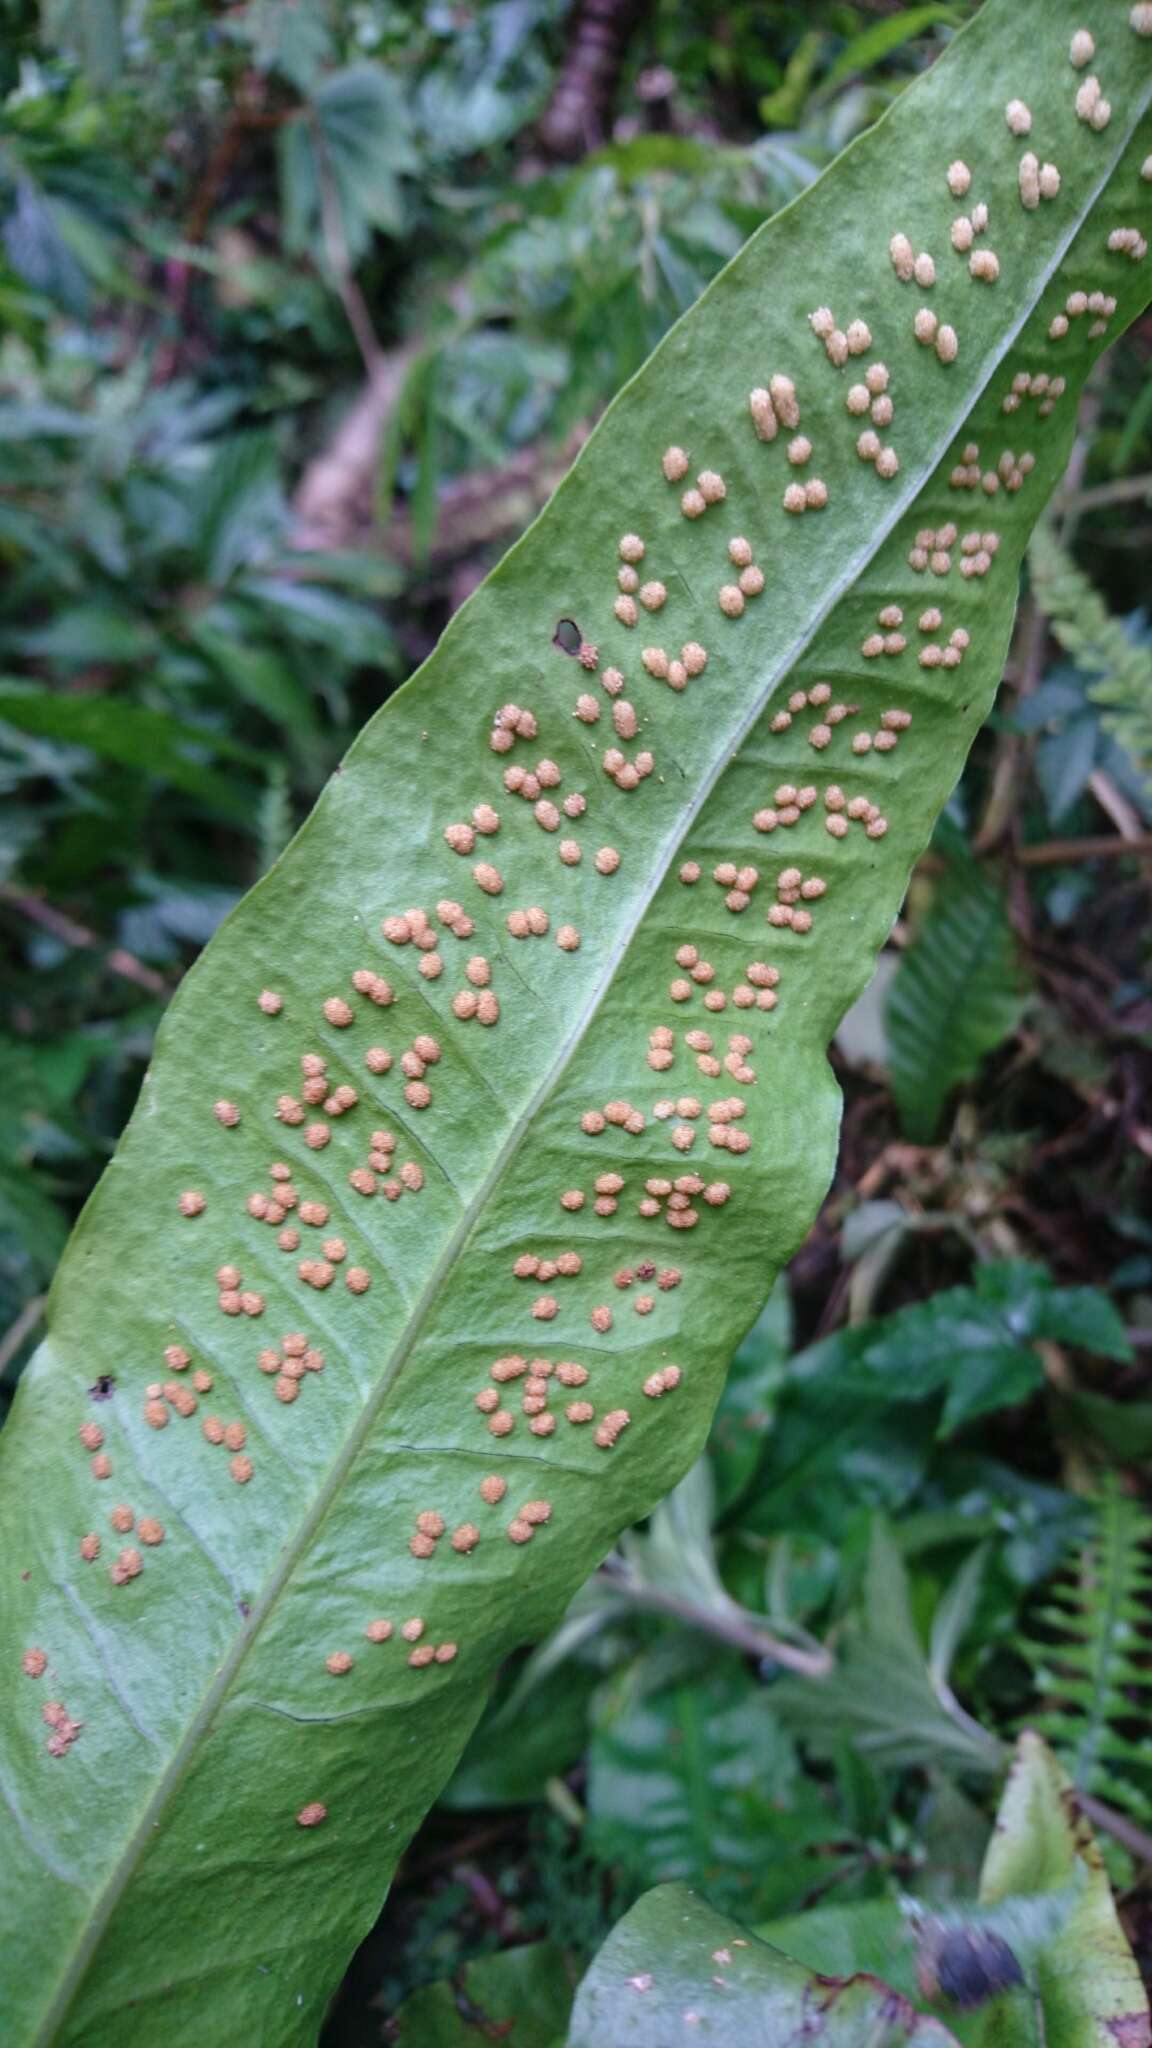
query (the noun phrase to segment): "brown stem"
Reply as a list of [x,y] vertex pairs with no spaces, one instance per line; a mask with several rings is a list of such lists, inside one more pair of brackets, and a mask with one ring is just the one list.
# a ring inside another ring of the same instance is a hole
[[350,259],[338,192],[332,172],[321,126],[310,109],[306,116],[311,129],[318,174],[324,254],[338,295],[370,379],[374,378],[380,366],[383,354],[363,295],[355,279]]
[[1152,502],[1152,475],[1145,474],[1135,477],[1123,478],[1107,483],[1079,490],[1061,490],[1054,502],[1054,509],[1058,515],[1072,514],[1116,504],[1143,500]]
[[1114,858],[1152,853],[1152,834],[1145,833],[1135,838],[1126,838],[1119,835],[1106,835],[1076,839],[1050,841],[1018,848],[1014,858],[1023,866],[1043,866],[1083,861],[1100,858]]
[[47,1293],[34,1297],[26,1303],[0,1340],[0,1379],[9,1365],[41,1318],[47,1302]]
[[1113,1837],[1144,1865],[1152,1866],[1152,1835],[1122,1814],[1094,1796],[1083,1792],[1077,1792],[1076,1799],[1079,1806],[1088,1818],[1099,1828]]
[[699,1607],[659,1588],[611,1573],[608,1577],[609,1584],[631,1605],[666,1615],[752,1656],[772,1659],[786,1668],[810,1678],[826,1677],[835,1663],[830,1653],[821,1647],[808,1652],[783,1641],[744,1617],[735,1607],[730,1611]]
[[[102,943],[97,935],[33,893],[19,890],[8,884],[0,885],[0,900],[72,947],[88,950],[101,950]],[[114,948],[104,952],[105,963],[109,970],[155,994],[167,996],[169,988],[163,976],[145,965],[124,948]]]
[[548,156],[570,162],[601,146],[609,136],[612,110],[629,43],[643,11],[643,0],[578,0],[573,12],[569,47],[554,86],[552,98],[538,125],[539,142]]

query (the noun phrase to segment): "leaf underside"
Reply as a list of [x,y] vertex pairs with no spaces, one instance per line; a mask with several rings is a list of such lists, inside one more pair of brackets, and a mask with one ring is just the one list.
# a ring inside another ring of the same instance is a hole
[[[617,1535],[674,1484],[703,1444],[729,1354],[809,1223],[832,1169],[839,1101],[823,1048],[864,982],[1000,677],[1024,541],[1068,455],[1077,391],[1096,353],[1143,304],[1146,266],[1106,247],[1109,232],[1142,219],[1152,47],[1108,0],[992,0],[941,62],[803,198],[759,233],[616,402],[546,512],[453,622],[431,660],[366,729],[285,858],[228,922],[174,1001],[131,1125],[61,1265],[46,1342],[18,1390],[1,1474],[0,1925],[18,1929],[5,1969],[8,2040],[104,2048],[125,2039],[307,2041],[414,1828],[459,1756],[499,1659],[547,1629]],[[894,477],[860,458],[846,393],[873,363],[888,367]],[[758,439],[747,400],[776,373],[793,378],[811,460],[789,467],[790,429]],[[623,533],[644,538],[640,578],[664,583],[667,603],[630,629],[613,612]],[[306,1053],[359,1099],[345,1114],[276,1121],[278,1097],[301,1098]],[[1096,130],[1076,116],[1069,36],[1090,26],[1111,121]],[[587,799],[552,832],[501,776],[544,759],[560,770],[542,800]],[[298,1332],[325,1358],[289,1402],[258,1358]],[[871,329],[871,349],[838,368],[808,322],[818,304]],[[719,609],[732,536],[748,538],[765,584],[735,618]],[[984,200],[999,279],[974,279],[949,226]],[[381,922],[418,905],[430,918],[442,974],[421,975],[417,945],[388,943]],[[645,670],[640,651],[697,642],[708,664],[678,692]],[[1061,171],[1060,196],[1024,208],[1016,168],[1026,146]],[[811,929],[768,921],[790,866],[827,889],[798,903]],[[936,284],[901,283],[887,252],[897,230],[935,258]],[[491,1365],[509,1354],[587,1369],[578,1389],[551,1372],[493,1383]],[[492,717],[509,700],[535,714],[538,736],[492,752]],[[887,822],[828,834],[826,792],[837,787]],[[270,1227],[245,1205],[276,1194],[271,1162],[287,1163],[299,1205]],[[459,858],[442,835],[486,803],[501,825]],[[399,1058],[424,1033],[438,1041],[423,1109]],[[680,494],[705,469],[723,476],[727,497],[690,520]],[[221,1313],[216,1272],[231,1264],[263,1312]],[[951,363],[912,334],[923,305],[957,331]],[[1051,410],[1039,393],[1001,410],[1021,371],[1067,380]],[[891,708],[912,713],[894,749],[853,750]],[[861,650],[895,604],[907,647],[872,659]],[[1110,294],[1114,309],[1048,329],[1076,291]],[[517,1280],[513,1261],[567,1252],[582,1270]],[[614,732],[608,669],[619,668],[640,730]],[[712,875],[725,862],[758,869],[743,910]],[[919,530],[952,524],[934,571],[910,563]],[[828,505],[789,516],[785,488],[818,476]],[[624,1100],[644,1119],[585,1133],[582,1115]],[[963,535],[992,531],[986,574],[962,575]],[[496,994],[498,1023],[458,1018],[454,996]],[[587,671],[554,640],[563,619],[599,654]],[[601,765],[612,746],[651,774],[624,788]],[[359,970],[386,976],[396,1000],[381,1008],[351,986]],[[496,1436],[474,1397],[496,1385],[512,1430]],[[509,911],[545,909],[548,934],[514,939]],[[419,1513],[444,1518],[429,1557],[411,1553]],[[920,662],[960,629],[970,637],[958,666]],[[530,1501],[551,1507],[522,1543],[505,1532]],[[675,443],[691,457],[683,483],[665,483],[660,456]],[[1032,108],[1027,143],[1004,124],[1009,94]],[[953,158],[972,166],[971,192],[953,198],[944,175]],[[437,921],[449,897],[475,922],[462,938]],[[650,1063],[651,1032],[674,1034],[672,1067]],[[790,698],[825,683],[829,693],[779,725]],[[839,704],[853,708],[816,749],[808,735]],[[392,1166],[371,1167],[376,1129],[394,1134]],[[242,1425],[244,1448],[209,1441],[218,1423]],[[486,895],[472,872],[487,860],[503,889]],[[489,992],[465,978],[474,958],[490,963]],[[650,1396],[644,1383],[673,1366],[680,1382]],[[732,1123],[707,1112],[736,1095],[745,1109]],[[480,1496],[486,1474],[508,1482],[499,1505]],[[598,723],[572,717],[581,693],[595,699]],[[346,1028],[324,1014],[331,997],[352,1007]],[[710,1142],[726,1129],[748,1134],[747,1150]],[[385,1075],[364,1064],[375,1046],[394,1055]],[[47,1669],[29,1679],[20,1659],[38,1647]],[[817,793],[792,813],[781,785]],[[167,1426],[145,1415],[153,1382]]]

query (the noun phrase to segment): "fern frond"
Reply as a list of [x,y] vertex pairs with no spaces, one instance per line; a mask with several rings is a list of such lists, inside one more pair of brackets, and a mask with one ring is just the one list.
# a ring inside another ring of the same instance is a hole
[[886,1015],[891,1082],[905,1133],[916,1143],[931,1143],[951,1089],[973,1078],[983,1059],[1013,1031],[1023,1007],[1023,976],[1003,893],[976,863],[964,857],[950,865],[908,950],[903,954],[889,993]]
[[1152,647],[1132,641],[1121,620],[1110,614],[1098,592],[1060,544],[1050,520],[1040,520],[1029,547],[1029,560],[1033,590],[1056,638],[1089,680],[1088,695],[1105,710],[1103,725],[1126,750],[1144,775],[1152,776]]
[[1136,1732],[1147,1727],[1152,1703],[1152,1519],[1140,1504],[1111,1488],[1096,1506],[1096,1530],[1076,1560],[1074,1575],[1053,1585],[1031,1619],[1046,1638],[1026,1637],[1021,1645],[1045,1704],[1029,1721],[1057,1748],[1078,1790],[1098,1795],[1144,1818],[1152,1812],[1152,1741]]

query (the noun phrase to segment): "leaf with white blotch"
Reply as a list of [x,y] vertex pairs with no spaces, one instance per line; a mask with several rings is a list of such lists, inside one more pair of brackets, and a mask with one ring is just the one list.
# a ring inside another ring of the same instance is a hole
[[814,1974],[706,1903],[686,1887],[673,1883],[645,1894],[615,1929],[595,1959],[578,1991],[566,2048],[672,2048],[672,2043],[730,2044],[738,2040],[750,2048],[957,2048],[953,2034],[937,2020],[919,2014],[909,2000],[878,1978],[864,1973],[846,1978]]
[[[1144,267],[1107,242],[1138,216],[1152,52],[1108,0],[991,0],[938,64],[802,198],[754,237],[611,408],[547,510],[455,619],[429,662],[366,729],[292,847],[219,933],[173,1003],[131,1125],[62,1262],[45,1342],[14,1402],[0,1480],[2,1898],[8,2040],[119,2048],[127,2029],[184,2045],[252,2036],[275,2048],[311,2041],[345,1958],[376,1913],[397,1857],[461,1751],[500,1659],[548,1630],[622,1527],[651,1510],[703,1446],[729,1354],[808,1224],[830,1176],[839,1107],[824,1046],[863,983],[999,678],[1026,535],[1068,456],[1077,393],[1097,351],[1145,301]],[[1030,148],[1060,169],[1059,196],[1021,203],[1022,141],[1003,120],[1009,92],[1032,109]],[[1084,24],[1096,31],[1104,99],[1092,126],[1068,38]],[[932,259],[936,283],[902,281],[888,254],[895,233]],[[765,442],[749,411],[773,380],[785,424]],[[675,444],[691,458],[683,481],[666,483],[660,458]],[[543,1359],[550,1369],[503,1380],[505,1358]],[[824,305],[838,321],[823,341],[808,319]],[[946,173],[970,165],[970,190],[953,196]],[[969,254],[952,244],[988,206]]]

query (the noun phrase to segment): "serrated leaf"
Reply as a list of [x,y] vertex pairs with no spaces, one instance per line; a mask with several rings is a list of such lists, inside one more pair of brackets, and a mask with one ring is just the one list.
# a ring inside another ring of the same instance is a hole
[[[984,1262],[976,1267],[972,1285],[947,1289],[873,1320],[833,1332],[795,1355],[780,1373],[773,1425],[758,1468],[755,1510],[759,1527],[779,1527],[800,1512],[805,1527],[829,1527],[855,1497],[894,1507],[905,1497],[923,1469],[914,1447],[929,1448],[933,1417],[926,1404],[937,1402],[936,1435],[948,1437],[981,1415],[1023,1401],[1044,1383],[1040,1339],[1078,1344],[1109,1357],[1130,1356],[1123,1327],[1109,1299],[1095,1289],[1059,1289],[1042,1266],[1019,1260]],[[900,1414],[905,1405],[921,1411],[906,1420]],[[900,1452],[910,1435],[912,1458]]]
[[[827,1840],[835,1828],[800,1772],[792,1739],[775,1716],[768,1692],[752,1683],[730,1659],[709,1676],[693,1671],[681,1682],[646,1692],[643,1661],[605,1689],[596,1713],[589,1753],[588,1802],[591,1844],[601,1860],[617,1863],[644,1885],[676,1879],[702,1884],[714,1900],[753,1916],[772,1904],[763,1894],[779,1860],[791,1862],[808,1840]],[[781,1812],[789,1815],[786,1844],[779,1841]]]
[[1127,623],[1111,616],[1098,592],[1060,544],[1049,520],[1037,528],[1029,552],[1030,571],[1039,600],[1056,636],[1089,681],[1087,693],[1094,704],[1104,708],[1104,728],[1115,735],[1145,778],[1152,773],[1152,656],[1139,614]]
[[675,1883],[647,1893],[617,1926],[593,1963],[578,1991],[566,2048],[668,2048],[671,2042],[745,2043],[747,2048],[904,2048],[956,2048],[954,2036],[940,2022],[920,2015],[905,1997],[877,1978],[862,1974],[845,1979],[814,1974],[711,1907],[684,1886]]
[[302,117],[285,124],[279,138],[285,245],[293,254],[313,249],[318,239],[328,262],[358,261],[370,242],[372,228],[397,233],[403,214],[400,175],[418,168],[411,143],[408,108],[399,82],[378,64],[363,62],[328,74],[317,83]]
[[[0,1504],[5,1642],[46,1651],[43,1681],[2,1660],[0,1791],[11,1817],[0,1921],[20,1929],[6,1977],[12,2042],[105,2048],[144,2028],[176,2047],[250,2035],[278,2048],[311,2040],[344,1958],[374,1916],[397,1856],[452,1767],[503,1655],[548,1630],[622,1527],[646,1513],[702,1449],[729,1353],[808,1224],[830,1175],[838,1105],[823,1048],[863,982],[1000,674],[1026,531],[1067,459],[1077,392],[1095,351],[1144,300],[1140,271],[1103,245],[1137,205],[1152,54],[1100,0],[991,1],[940,62],[806,195],[754,238],[611,409],[544,516],[453,621],[431,661],[366,730],[297,840],[210,946],[173,1003],[134,1120],[60,1270],[46,1345],[22,1379],[5,1439]],[[856,453],[848,386],[807,322],[819,301],[867,322],[888,372],[900,469],[886,481]],[[587,1366],[593,1425],[568,1420],[569,1394],[551,1400],[551,1437],[511,1398],[511,1435],[492,1435],[475,1399],[510,1353]],[[749,423],[748,393],[776,373],[793,377],[828,505],[788,517],[786,434],[765,445]],[[992,211],[1000,281],[983,285],[949,246],[948,161],[961,156]],[[950,364],[912,338],[919,293],[896,280],[886,250],[897,227],[936,253],[935,308],[960,337]],[[1017,199],[1018,144],[995,111],[1010,76],[1062,178],[1061,198],[1029,211]],[[909,558],[920,530],[952,521],[999,533],[986,576],[926,578]],[[1098,132],[1076,119],[1067,36],[1086,21],[1125,50],[1105,71],[1114,111]],[[665,608],[634,633],[613,613],[621,534],[644,535],[644,575],[668,587]],[[726,482],[725,504],[686,520],[659,464],[674,441]],[[299,1097],[303,1053],[360,1098],[346,1115],[277,1122],[277,1096]],[[1018,489],[968,495],[949,481],[971,439],[994,476],[1009,435],[1037,459]],[[587,813],[556,820],[501,788],[500,769],[545,760]],[[258,1356],[303,1332],[326,1359],[295,1401],[279,1401]],[[609,666],[622,668],[641,731],[621,738],[637,784],[606,774]],[[1117,295],[1105,336],[1045,337],[1071,291],[1087,286]],[[808,931],[764,920],[794,862],[827,882]],[[738,618],[718,609],[732,535],[748,536],[766,581]],[[1018,363],[1068,378],[1051,416],[1003,419]],[[824,684],[856,712],[815,751],[788,695]],[[555,1277],[556,1319],[531,1315],[538,1282],[513,1279],[513,1259],[578,1251],[582,1272]],[[380,924],[421,904],[445,971],[429,980]],[[119,1503],[167,1530],[126,1582],[108,1514]],[[165,1349],[179,1343],[213,1382],[194,1418],[164,1396]],[[706,647],[706,670],[670,692],[640,662],[643,645]],[[112,1475],[100,1481],[77,1438],[99,1373],[116,1381],[98,1412]],[[495,798],[502,827],[457,861],[442,830]],[[511,698],[537,715],[538,736],[492,755],[492,716]],[[899,600],[910,646],[874,662],[862,654],[882,610]],[[735,1125],[652,1112],[693,1088],[707,1104],[743,1097]],[[473,954],[490,962],[498,1028],[465,1019]],[[878,807],[833,838],[815,778]],[[283,1160],[300,1204],[270,1229],[246,1204],[276,1201],[270,1163]],[[663,1186],[699,1163],[714,1197],[668,1213]],[[913,715],[895,750],[853,751],[895,702]],[[212,1420],[243,1426],[253,1477],[237,1484]],[[761,870],[742,913],[711,874],[725,860]],[[442,1052],[423,1077],[402,1075],[397,1057],[426,1032]],[[348,1245],[299,1276],[316,1244],[303,1204]],[[407,1178],[370,1164],[374,1129],[392,1131]],[[581,1116],[627,1098],[638,1116],[592,1136]],[[600,653],[586,671],[555,643],[563,619]],[[549,936],[513,939],[506,912],[545,908]],[[776,1008],[758,1008],[750,961],[779,968]],[[446,1518],[432,1557],[409,1549],[422,1512]],[[524,1543],[504,1532],[532,1500],[552,1509]],[[681,1284],[626,1287],[613,1276],[651,1263]],[[377,1010],[352,974],[386,975],[397,1002]],[[646,1061],[655,1029],[676,1039],[673,1069]],[[691,942],[714,973],[694,981],[675,953]],[[748,1132],[749,1149],[709,1146],[708,1127]],[[931,599],[945,614],[938,641],[914,624]],[[480,1498],[483,1473],[509,1480],[502,1507]],[[595,696],[599,733],[572,717],[578,695]],[[959,666],[942,661],[961,620],[970,638]],[[649,1399],[644,1383],[674,1365],[681,1381]],[[811,807],[773,796],[784,783],[817,792]],[[453,1550],[448,1530],[477,1527],[475,1548]],[[182,1190],[205,1194],[200,1216],[177,1212]],[[388,1075],[364,1064],[375,1045],[395,1056]],[[686,1030],[712,1032],[717,1054],[686,1045]],[[797,813],[761,836],[754,813]],[[54,1700],[68,1721],[46,1731],[41,1707]],[[375,1618],[394,1623],[387,1643],[364,1639]],[[578,866],[557,858],[564,837],[582,843]],[[263,986],[284,997],[275,1016],[257,1007]],[[263,1316],[227,1313],[246,1289]],[[149,1427],[153,1382],[169,1420]]]
[[946,1101],[955,1087],[974,1077],[983,1059],[1013,1030],[1022,1010],[1021,973],[1004,898],[992,881],[969,860],[950,868],[890,985],[887,1007],[891,1081],[905,1133],[916,1142],[927,1143],[935,1136]]

